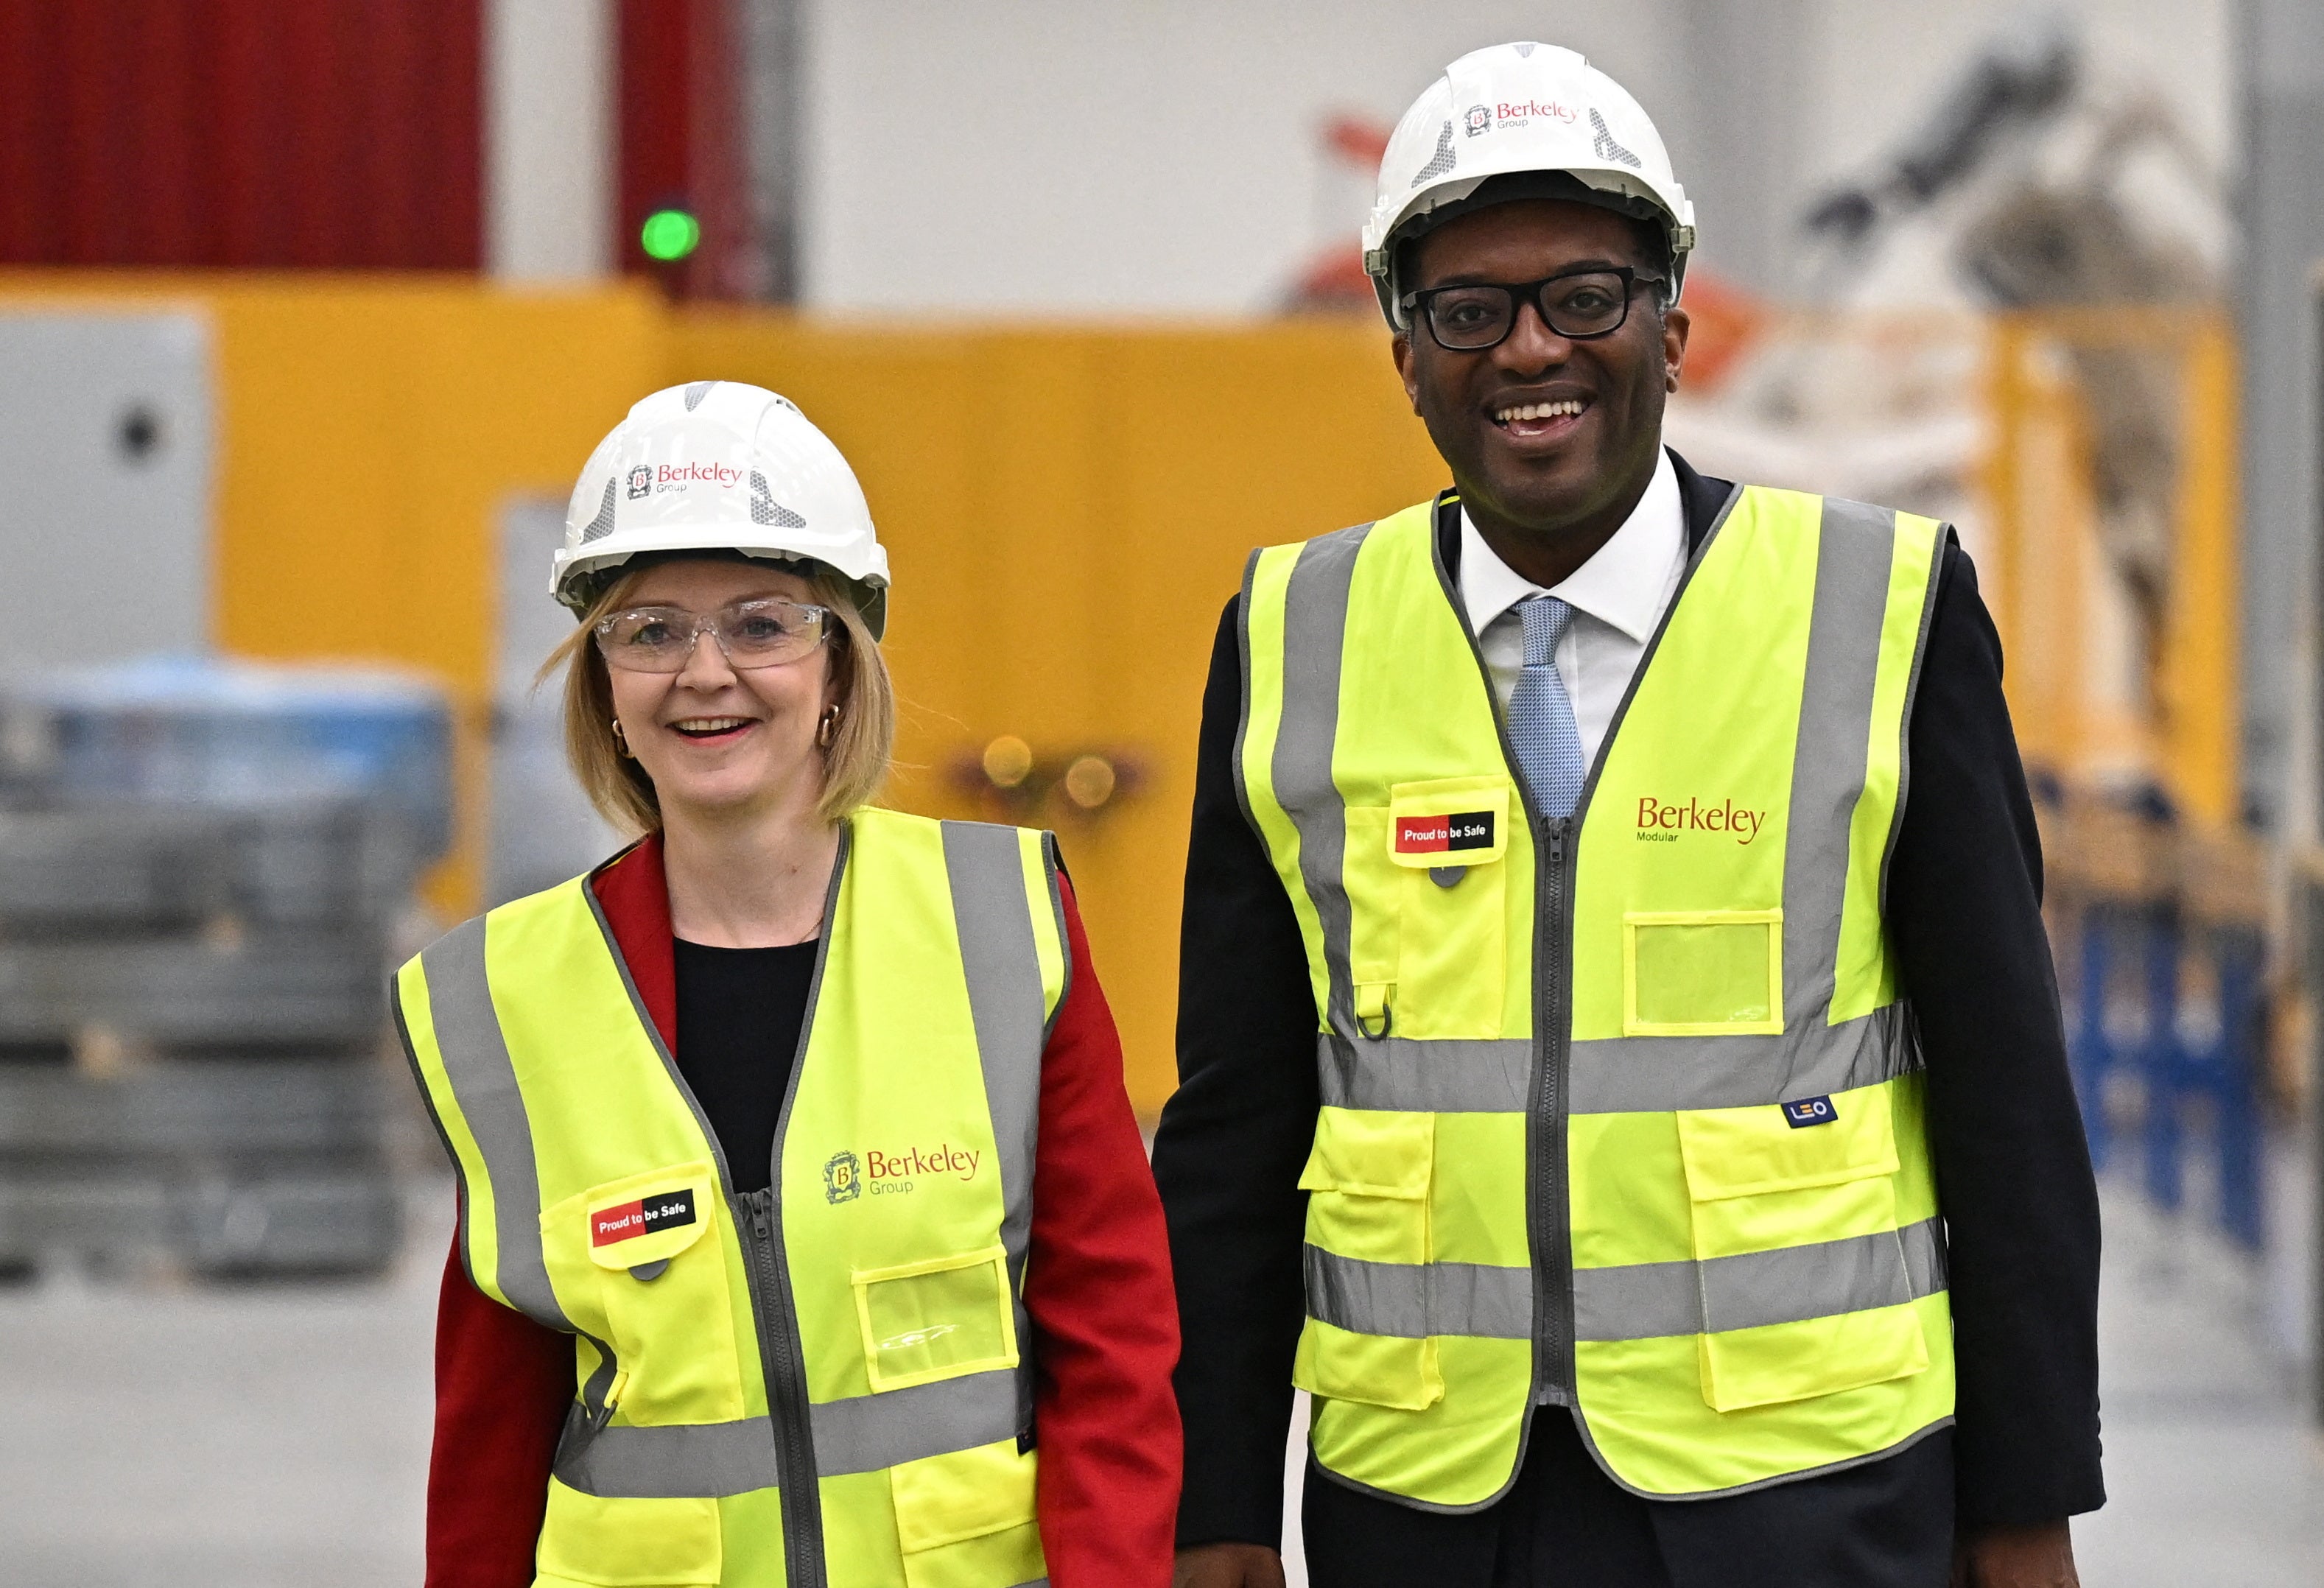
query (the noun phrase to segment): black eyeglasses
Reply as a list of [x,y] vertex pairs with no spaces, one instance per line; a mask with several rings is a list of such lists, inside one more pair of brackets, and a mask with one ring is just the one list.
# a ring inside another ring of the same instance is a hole
[[1410,292],[1399,300],[1406,314],[1425,320],[1434,339],[1447,351],[1482,351],[1499,345],[1514,328],[1521,302],[1531,301],[1551,331],[1569,340],[1589,340],[1610,335],[1625,325],[1631,298],[1637,285],[1659,286],[1665,278],[1626,267],[1582,269],[1521,284],[1478,283],[1451,285]]

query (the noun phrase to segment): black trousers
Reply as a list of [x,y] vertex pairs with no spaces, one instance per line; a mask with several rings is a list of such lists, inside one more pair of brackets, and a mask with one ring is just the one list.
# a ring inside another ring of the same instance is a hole
[[1508,1495],[1485,1510],[1459,1516],[1422,1511],[1350,1489],[1309,1465],[1302,1523],[1312,1588],[1947,1588],[1953,1536],[1954,1490],[1951,1431],[1941,1430],[1893,1456],[1856,1468],[1722,1499],[1686,1501],[1649,1501],[1616,1486],[1585,1449],[1569,1415],[1545,1407],[1536,1416],[1525,1463]]

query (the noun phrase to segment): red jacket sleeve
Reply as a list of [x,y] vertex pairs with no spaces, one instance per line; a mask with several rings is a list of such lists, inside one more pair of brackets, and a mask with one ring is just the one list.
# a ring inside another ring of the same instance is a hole
[[557,1441],[576,1389],[573,1340],[484,1297],[468,1279],[456,1240],[441,1285],[436,1341],[437,1410],[429,1481],[426,1540],[426,1588],[525,1588],[535,1580],[535,1554]]
[[1095,972],[1070,885],[1063,895],[1072,969],[1067,998],[1053,1026],[1043,1062],[1026,1299],[1035,1337],[1039,1514],[1050,1582],[1057,1588],[1165,1588],[1169,1582],[1181,1469],[1181,1429],[1170,1377],[1179,1352],[1176,1305],[1161,1206],[1124,1085],[1120,1044]]
[[[436,1343],[437,1401],[426,1527],[427,1588],[530,1588],[556,1446],[576,1388],[572,1338],[488,1299],[469,1281],[456,1239],[441,1287]],[[601,869],[591,881],[651,1017],[667,1044],[675,1045],[675,972],[658,838],[650,837]]]

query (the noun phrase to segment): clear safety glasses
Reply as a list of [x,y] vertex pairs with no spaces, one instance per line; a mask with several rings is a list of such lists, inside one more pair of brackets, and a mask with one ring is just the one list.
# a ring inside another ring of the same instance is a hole
[[685,670],[703,633],[712,634],[730,666],[738,669],[768,668],[798,660],[813,651],[827,636],[830,615],[827,608],[775,598],[737,601],[712,614],[702,614],[675,606],[642,606],[612,614],[598,622],[594,632],[598,649],[610,667],[630,671],[673,674]]

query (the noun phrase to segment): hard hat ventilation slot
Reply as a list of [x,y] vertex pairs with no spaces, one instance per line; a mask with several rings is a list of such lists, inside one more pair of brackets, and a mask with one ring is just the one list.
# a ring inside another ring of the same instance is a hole
[[1639,157],[1616,142],[1599,111],[1593,106],[1589,114],[1594,130],[1593,151],[1599,157],[1613,161],[1635,170],[1643,170],[1642,162]]
[[700,381],[687,384],[684,390],[684,405],[687,411],[692,412],[717,383],[714,381]]
[[1416,188],[1452,171],[1457,162],[1453,143],[1454,123],[1449,119],[1443,122],[1434,157],[1418,171],[1411,185]]
[[806,520],[797,512],[774,502],[765,475],[753,470],[750,476],[751,512],[753,524],[788,529],[804,528]]
[[583,529],[581,540],[585,544],[603,538],[614,531],[616,481],[610,478],[606,482],[598,512]]

